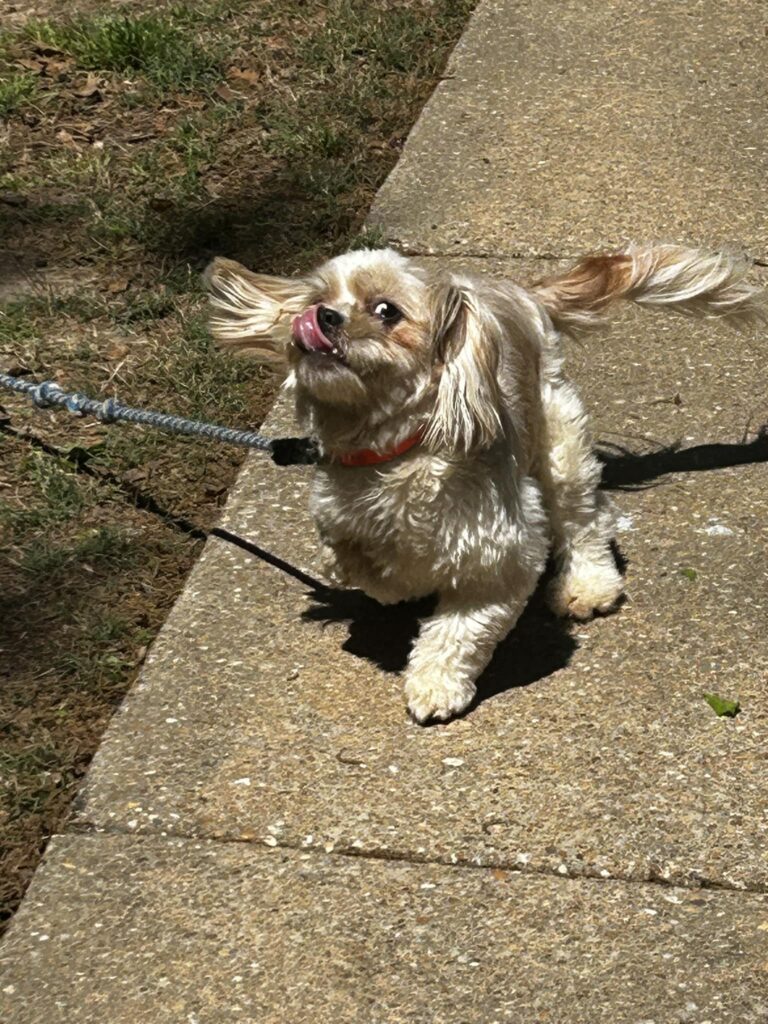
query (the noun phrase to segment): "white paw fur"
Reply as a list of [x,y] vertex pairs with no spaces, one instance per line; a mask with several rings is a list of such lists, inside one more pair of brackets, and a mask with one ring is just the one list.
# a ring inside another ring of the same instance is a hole
[[459,714],[467,708],[475,697],[476,687],[470,682],[453,678],[442,673],[424,674],[408,679],[405,686],[405,693],[409,712],[416,721],[422,724],[430,720],[445,721]]
[[624,580],[614,564],[596,563],[588,563],[561,572],[552,582],[548,595],[550,608],[558,615],[585,621],[597,614],[606,614],[616,609],[624,593]]

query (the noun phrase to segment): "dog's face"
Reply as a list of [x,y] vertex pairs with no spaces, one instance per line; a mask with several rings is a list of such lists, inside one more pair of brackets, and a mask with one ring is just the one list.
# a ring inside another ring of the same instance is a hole
[[298,385],[320,401],[347,406],[403,402],[422,382],[429,369],[431,340],[427,284],[402,258],[389,250],[358,253],[350,253],[328,262],[313,275],[307,304],[291,321],[287,356]]
[[392,250],[362,250],[335,257],[306,278],[286,279],[254,274],[232,261],[217,259],[208,270],[207,280],[216,312],[211,324],[219,343],[267,358],[285,358],[294,376],[299,399],[358,417],[369,413],[379,419],[428,407],[428,436],[451,446],[467,448],[476,443],[489,443],[498,431],[498,391],[496,379],[499,324],[462,280],[431,280],[428,275]]
[[427,284],[404,259],[390,250],[351,252],[330,261],[307,277],[292,280],[255,275],[228,260],[216,260],[207,274],[214,304],[224,315],[213,318],[213,332],[221,342],[269,358],[275,355],[286,359],[299,387],[324,404],[348,406],[379,404],[388,392],[396,400],[395,392],[410,391],[430,366],[430,325]]

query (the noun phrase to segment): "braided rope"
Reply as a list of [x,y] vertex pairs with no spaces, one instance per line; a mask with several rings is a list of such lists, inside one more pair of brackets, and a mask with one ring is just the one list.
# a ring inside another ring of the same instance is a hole
[[270,453],[274,461],[281,465],[304,464],[318,461],[318,452],[313,440],[306,438],[286,438],[270,439],[256,432],[236,430],[218,425],[124,405],[112,397],[100,402],[77,393],[66,393],[53,381],[38,383],[25,381],[8,374],[0,373],[0,386],[28,396],[40,409],[59,405],[74,414],[94,416],[106,424],[123,421],[159,429],[170,433],[195,436]]

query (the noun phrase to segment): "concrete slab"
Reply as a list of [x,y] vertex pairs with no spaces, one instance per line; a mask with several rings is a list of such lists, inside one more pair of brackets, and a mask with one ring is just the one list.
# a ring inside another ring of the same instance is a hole
[[[768,659],[765,464],[731,465],[768,455],[740,442],[745,429],[768,421],[768,402],[753,339],[648,314],[627,315],[618,331],[571,348],[573,371],[596,415],[598,438],[644,451],[652,438],[700,450],[647,461],[618,458],[607,467],[614,483],[624,477],[651,487],[618,495],[631,601],[618,615],[569,631],[534,602],[483,678],[480,705],[463,720],[425,730],[406,719],[398,676],[417,625],[412,609],[388,610],[341,594],[323,601],[296,580],[219,541],[211,542],[154,648],[140,684],[117,716],[91,771],[80,809],[80,822],[109,830],[225,838],[408,859],[492,865],[578,876],[608,876],[756,889],[768,887],[768,805],[764,663]],[[248,463],[226,509],[225,526],[312,573],[315,537],[306,512],[307,470],[279,470],[258,456]],[[704,690],[741,698],[743,711],[735,720],[717,719],[703,698]],[[268,425],[271,434],[291,430],[284,405]],[[724,467],[655,479],[657,469]]]
[[369,220],[407,249],[444,254],[459,252],[564,256],[634,240],[662,240],[730,246],[764,260],[768,254],[765,183],[768,178],[768,79],[766,75],[766,10],[763,0],[744,0],[725,9],[719,4],[588,0],[486,0],[476,11],[447,71],[407,142],[404,154],[376,200]]
[[242,845],[104,836],[71,836],[55,840],[5,943],[1,1004],[4,1024],[137,1024],[223,1024],[227,1022],[390,1024],[396,1022],[514,1024],[651,1024],[694,1022],[757,1024],[768,1016],[768,897],[658,887],[529,877],[491,870],[473,870],[253,849]]

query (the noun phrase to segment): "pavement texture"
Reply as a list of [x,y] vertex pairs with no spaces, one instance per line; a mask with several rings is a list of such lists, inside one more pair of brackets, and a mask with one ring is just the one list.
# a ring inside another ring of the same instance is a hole
[[[54,841],[2,948],[1,1019],[16,1024],[47,1022],[445,1022],[449,1024],[762,1024],[768,1017],[768,761],[765,665],[768,658],[768,528],[765,517],[768,403],[761,338],[630,309],[607,332],[568,347],[568,366],[586,401],[619,517],[630,600],[617,615],[570,628],[550,616],[537,596],[484,675],[477,705],[460,721],[424,729],[407,720],[399,678],[422,608],[382,609],[359,595],[314,588],[316,545],[306,506],[310,469],[277,469],[259,455],[248,460],[225,511],[222,527],[283,559],[282,569],[227,541],[212,538],[95,760],[69,833]],[[767,121],[754,61],[767,24],[763,4],[747,2],[718,20],[712,5],[482,3],[371,216],[424,260],[525,280],[551,270],[554,260],[630,234],[733,245],[759,258],[767,236],[757,183]],[[702,693],[739,698],[743,711],[734,719],[717,718]],[[703,88],[697,75],[711,84],[710,112],[685,123],[682,114]],[[492,135],[499,174],[482,185],[474,171]],[[533,174],[530,150],[543,123],[553,160]],[[272,435],[296,432],[282,400],[264,427]],[[582,164],[589,170],[589,189],[564,191]],[[720,173],[704,192],[693,165]],[[464,242],[453,244],[460,209]]]
[[380,193],[371,215],[402,248],[419,252],[568,256],[626,241],[662,240],[734,247],[766,260],[765,182],[768,178],[765,3],[749,0],[723,8],[714,3],[649,0],[640,6],[633,0],[498,0],[480,4],[441,83],[409,140],[405,154]]
[[[417,1021],[451,1024],[461,1021],[560,1021],[567,1019],[635,1024],[641,1020],[764,1020],[768,1010],[764,973],[751,978],[738,965],[768,961],[768,917],[762,897],[645,885],[626,886],[398,862],[382,862],[236,844],[113,835],[58,838],[22,913],[34,916],[35,927],[16,937],[17,955],[24,957],[25,970],[11,995],[28,1010],[9,1019],[36,1021],[228,1022]],[[659,1001],[676,1015],[659,1017]],[[567,1006],[578,1006],[578,1016],[565,1016]]]

